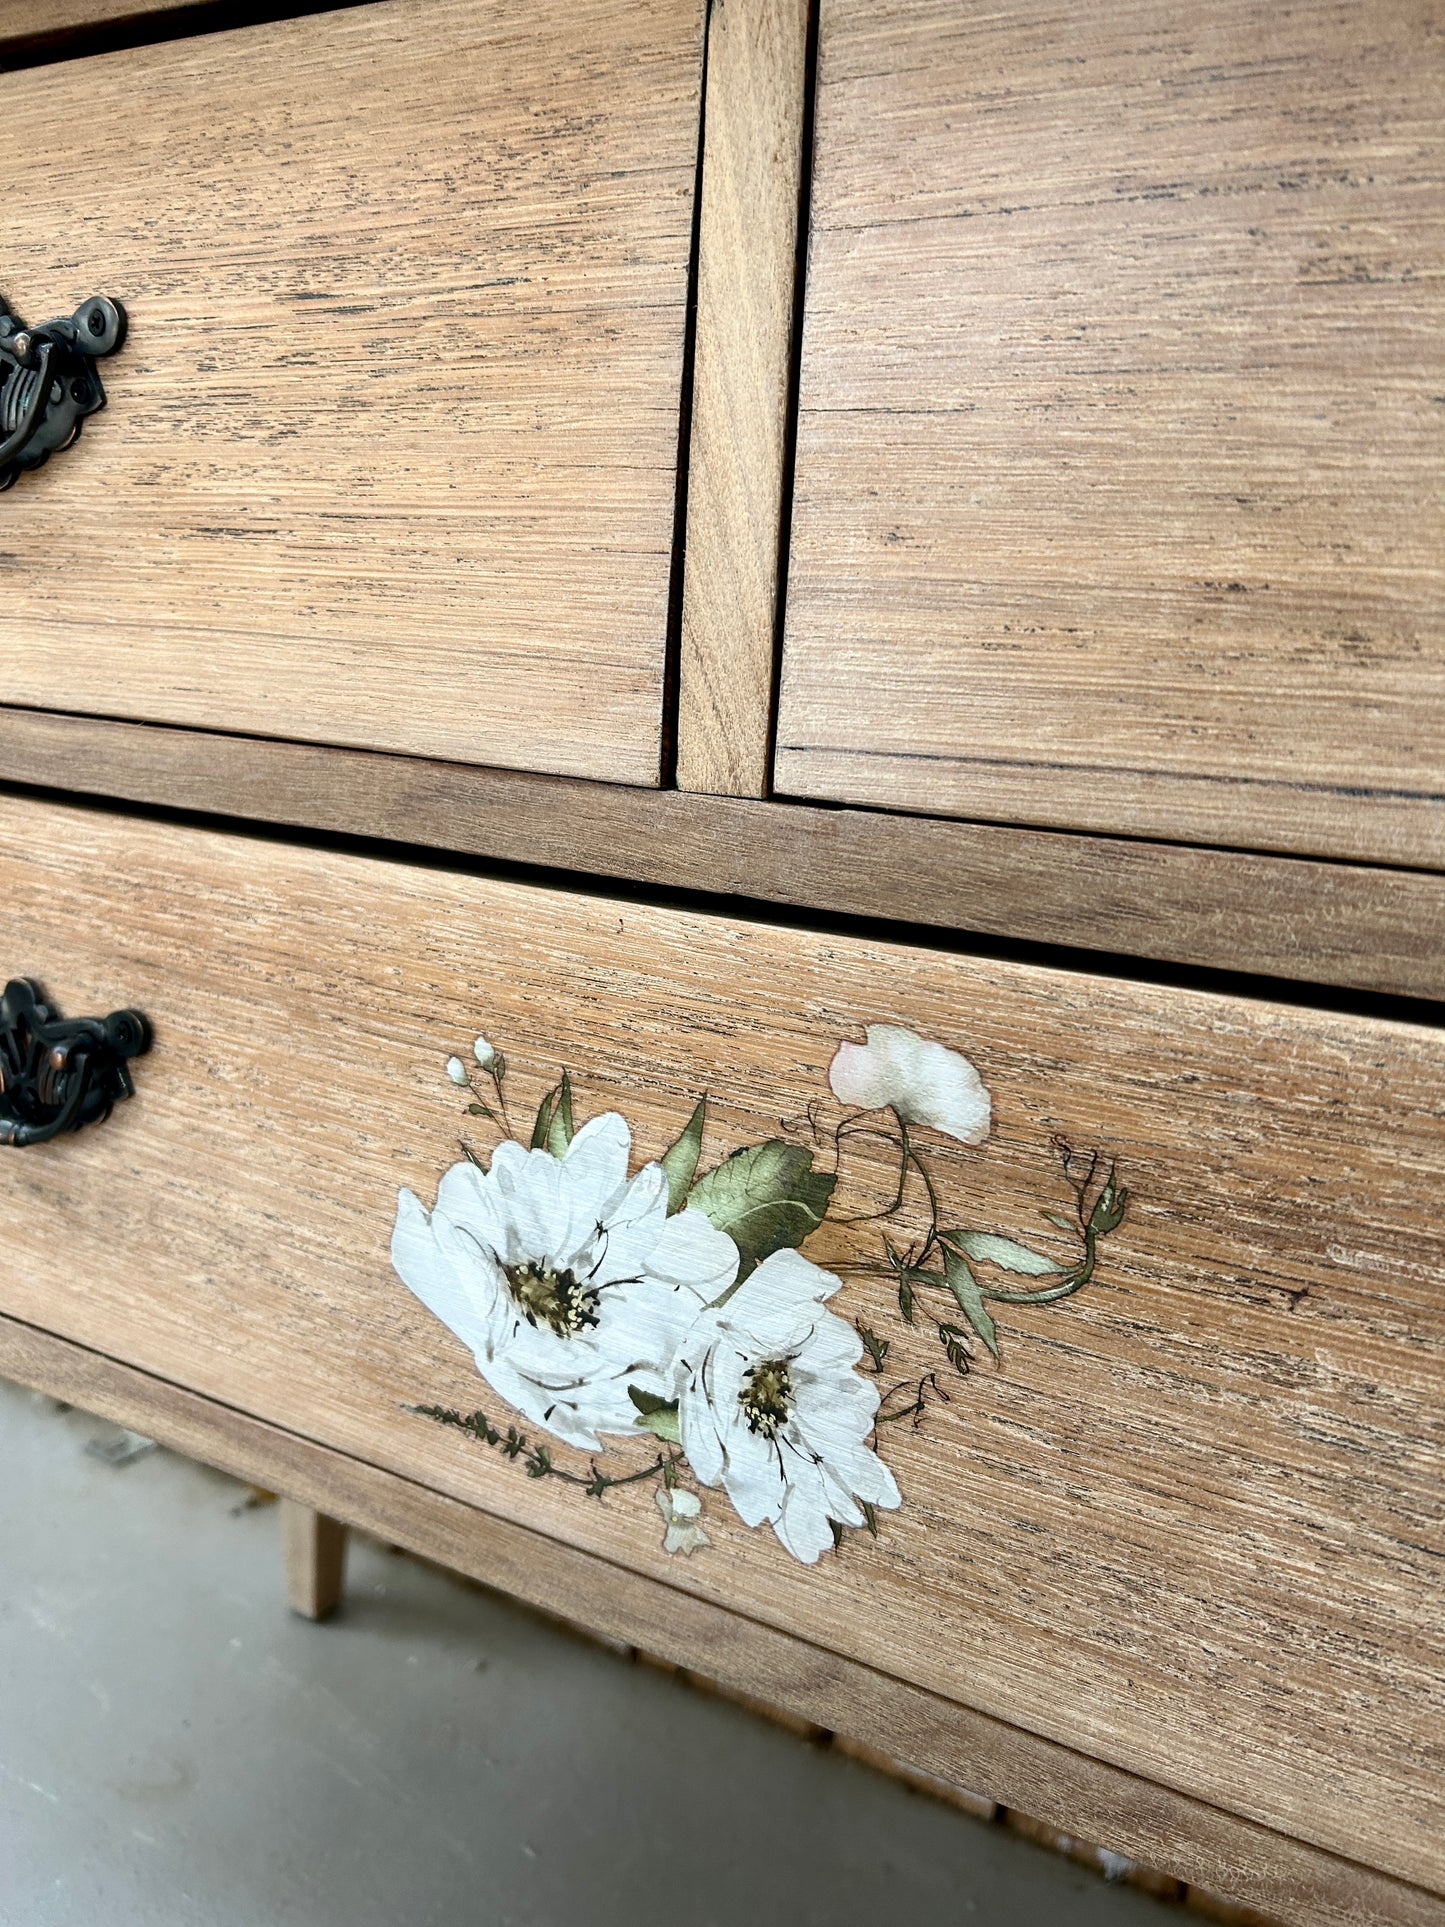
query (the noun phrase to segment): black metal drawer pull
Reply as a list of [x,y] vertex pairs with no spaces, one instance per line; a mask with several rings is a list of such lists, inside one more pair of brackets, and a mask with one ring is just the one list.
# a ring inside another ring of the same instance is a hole
[[104,1019],[62,1020],[43,999],[38,986],[29,979],[9,981],[0,1002],[0,1145],[34,1146],[107,1117],[115,1101],[134,1094],[127,1061],[149,1049],[152,1035],[147,1019],[134,1010],[117,1011]]
[[38,467],[54,452],[69,446],[79,435],[84,418],[104,407],[106,396],[95,362],[117,350],[125,339],[126,315],[119,303],[97,295],[82,303],[71,318],[54,320],[28,330],[0,297],[0,492],[10,487],[23,469]]

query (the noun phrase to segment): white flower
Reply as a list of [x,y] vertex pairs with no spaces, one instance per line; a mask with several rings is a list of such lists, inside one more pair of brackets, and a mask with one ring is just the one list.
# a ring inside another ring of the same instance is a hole
[[456,1085],[463,1087],[467,1086],[469,1082],[469,1075],[461,1059],[456,1056],[450,1056],[446,1064],[446,1073],[450,1080]]
[[864,1045],[844,1041],[838,1048],[828,1072],[831,1088],[840,1101],[867,1109],[893,1108],[904,1123],[921,1123],[968,1144],[980,1144],[988,1134],[991,1115],[990,1097],[974,1066],[966,1057],[898,1025],[869,1025]]
[[892,1509],[901,1503],[894,1477],[867,1443],[879,1402],[877,1387],[854,1369],[863,1349],[854,1329],[824,1306],[841,1281],[791,1249],[768,1256],[723,1305],[705,1309],[682,1340],[673,1374],[683,1448],[695,1474],[707,1486],[724,1485],[740,1516],[750,1528],[768,1520],[786,1549],[810,1565],[834,1542],[830,1520],[847,1527],[864,1524],[863,1502]]
[[710,1538],[701,1525],[697,1523],[701,1502],[698,1495],[682,1487],[656,1489],[654,1497],[666,1523],[664,1550],[670,1554],[679,1552],[689,1555],[695,1550],[710,1545]]
[[593,1119],[576,1134],[563,1158],[508,1141],[499,1146],[486,1173],[465,1161],[446,1171],[431,1215],[408,1189],[400,1193],[391,1250],[395,1268],[408,1287],[472,1350],[481,1376],[522,1414],[567,1442],[596,1449],[602,1432],[633,1434],[637,1411],[627,1387],[662,1396],[678,1341],[702,1306],[728,1288],[737,1273],[738,1249],[700,1211],[688,1208],[669,1218],[667,1176],[654,1162],[627,1180],[631,1133],[622,1117],[612,1112]]
[[491,1065],[496,1055],[495,1049],[485,1037],[479,1035],[475,1040],[473,1046],[473,1054],[478,1065],[485,1070]]

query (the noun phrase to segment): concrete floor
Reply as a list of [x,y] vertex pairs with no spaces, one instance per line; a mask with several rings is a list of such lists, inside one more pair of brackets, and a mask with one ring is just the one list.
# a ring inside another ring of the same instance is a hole
[[653,1670],[574,1637],[505,1602],[362,1539],[354,1543],[345,1609],[321,1628],[289,1615],[281,1601],[278,1515],[230,1480],[158,1451],[113,1467],[85,1450],[115,1439],[115,1429],[0,1382],[0,1925],[10,1927],[586,1927],[755,1927],[780,1920],[805,1927],[1181,1927],[1191,1916],[1084,1870]]

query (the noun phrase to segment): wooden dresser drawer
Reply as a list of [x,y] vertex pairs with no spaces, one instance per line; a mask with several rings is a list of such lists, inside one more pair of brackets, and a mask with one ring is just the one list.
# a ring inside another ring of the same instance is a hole
[[985,11],[936,0],[822,0],[816,154],[776,781],[785,793],[976,817],[1384,861],[1445,864],[1445,624],[1441,398],[1445,391],[1445,46],[1433,4],[1259,6],[1252,0],[1108,0],[1087,10],[1027,0]]
[[119,298],[130,315],[127,343],[103,368],[110,403],[75,448],[26,475],[4,500],[0,540],[0,701],[647,783],[658,781],[703,41],[703,0],[390,0],[383,4],[22,71],[0,80],[5,217],[0,289],[32,324],[98,293]]
[[[1427,1028],[646,906],[7,798],[0,802],[0,892],[7,907],[6,969],[40,979],[66,1017],[141,1008],[156,1038],[110,1121],[42,1146],[0,1151],[0,1311],[507,1521],[796,1639],[951,1709],[969,1708],[1424,1889],[1443,1890],[1439,1486],[1445,1326],[1445,1035]],[[1342,1895],[1309,1920],[1439,1919],[1425,1893],[1401,1915]],[[501,1151],[504,1115],[524,1142],[549,1103],[551,1152]],[[707,1113],[691,1188],[688,1125],[705,1093]],[[971,1780],[962,1724],[953,1775]]]

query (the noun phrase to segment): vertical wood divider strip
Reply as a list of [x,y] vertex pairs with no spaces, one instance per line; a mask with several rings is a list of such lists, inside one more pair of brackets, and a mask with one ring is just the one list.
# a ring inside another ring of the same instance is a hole
[[698,298],[677,717],[677,785],[684,790],[759,798],[767,794],[781,522],[784,495],[809,23],[809,0],[713,0],[710,27],[698,272]]

